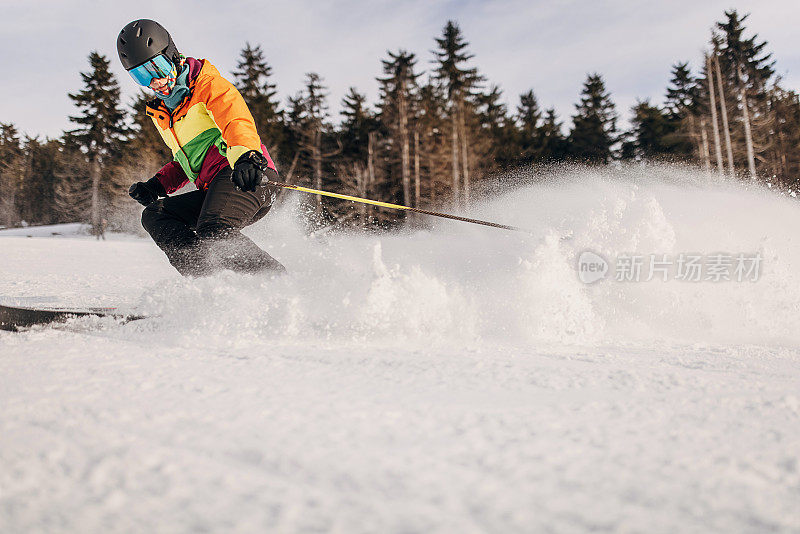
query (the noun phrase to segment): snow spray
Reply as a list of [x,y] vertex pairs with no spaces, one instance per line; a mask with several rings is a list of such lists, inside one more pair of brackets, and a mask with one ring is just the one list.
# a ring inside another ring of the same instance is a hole
[[[288,267],[290,275],[275,280],[225,273],[211,278],[162,282],[139,303],[148,312],[162,315],[165,335],[217,336],[221,343],[246,343],[247,336],[264,336],[274,340],[309,339],[383,343],[471,345],[483,342],[519,345],[634,343],[764,343],[800,346],[800,252],[795,231],[800,225],[800,206],[797,201],[769,190],[676,165],[634,165],[604,168],[556,167],[530,170],[500,177],[493,192],[469,207],[462,215],[506,222],[530,230],[533,235],[496,231],[439,219],[426,228],[379,234],[351,231],[310,238],[297,221],[297,197],[277,207],[271,215],[245,232]],[[759,256],[758,279],[679,279],[674,272],[679,257]],[[669,276],[618,277],[620,258],[640,258],[645,271],[651,258],[671,261]],[[603,279],[588,283],[580,277],[579,260],[588,252],[609,262]],[[192,320],[186,321],[186,310],[192,310]]]

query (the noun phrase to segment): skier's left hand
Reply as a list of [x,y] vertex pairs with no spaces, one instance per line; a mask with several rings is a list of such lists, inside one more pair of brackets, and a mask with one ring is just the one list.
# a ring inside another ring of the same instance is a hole
[[236,187],[244,191],[255,191],[257,186],[261,184],[262,176],[266,170],[268,165],[267,161],[261,152],[253,150],[243,154],[235,163],[231,177],[232,181]]

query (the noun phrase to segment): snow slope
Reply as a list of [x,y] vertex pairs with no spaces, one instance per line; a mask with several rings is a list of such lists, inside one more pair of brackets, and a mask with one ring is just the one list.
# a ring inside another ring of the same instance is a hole
[[[247,232],[287,266],[291,274],[278,280],[224,273],[209,279],[182,280],[148,240],[0,237],[0,296],[75,304],[124,305],[159,317],[122,325],[110,319],[81,318],[56,326],[0,336],[0,532],[194,532],[198,531],[353,532],[798,532],[800,528],[800,251],[796,236],[800,215],[796,201],[680,168],[655,166],[611,170],[551,169],[532,183],[527,178],[471,209],[467,215],[530,228],[534,236],[437,220],[431,229],[386,235],[349,234],[307,238],[296,224],[290,201]],[[588,249],[603,255],[758,252],[764,259],[758,282],[579,282],[574,265],[579,252]]]

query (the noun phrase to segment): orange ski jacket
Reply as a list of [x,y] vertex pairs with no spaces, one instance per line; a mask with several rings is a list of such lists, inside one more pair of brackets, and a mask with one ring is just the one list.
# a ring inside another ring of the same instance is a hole
[[254,120],[242,96],[230,82],[221,76],[217,69],[205,59],[185,58],[189,69],[187,82],[190,92],[171,113],[160,99],[147,102],[146,113],[152,119],[161,136],[174,155],[174,160],[163,167],[156,175],[168,194],[178,190],[191,180],[199,189],[205,190],[213,178],[226,166],[232,167],[241,155],[251,150],[260,150],[264,155],[271,169],[277,170],[257,132]]

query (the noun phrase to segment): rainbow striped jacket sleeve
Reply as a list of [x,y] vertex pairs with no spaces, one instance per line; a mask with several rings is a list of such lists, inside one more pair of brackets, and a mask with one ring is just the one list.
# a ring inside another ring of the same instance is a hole
[[205,103],[209,114],[217,126],[227,146],[226,156],[231,168],[242,154],[251,150],[260,151],[262,143],[257,132],[254,120],[242,96],[232,84],[213,69],[212,75],[201,77],[198,81],[196,98]]

